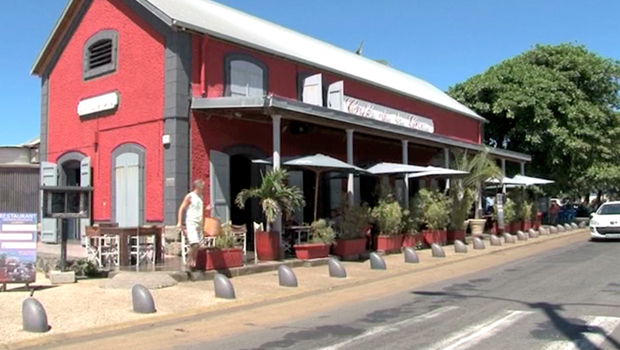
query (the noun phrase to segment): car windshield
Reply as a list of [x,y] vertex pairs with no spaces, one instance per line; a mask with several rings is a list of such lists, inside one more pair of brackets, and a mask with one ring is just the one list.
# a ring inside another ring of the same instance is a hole
[[599,209],[598,214],[601,215],[620,215],[620,204],[610,204],[608,205],[604,205]]

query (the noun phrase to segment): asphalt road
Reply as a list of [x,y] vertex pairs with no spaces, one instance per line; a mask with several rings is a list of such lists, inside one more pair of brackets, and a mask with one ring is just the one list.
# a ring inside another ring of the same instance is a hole
[[569,247],[550,251],[543,255],[495,267],[466,277],[429,286],[380,300],[353,305],[266,329],[237,335],[232,338],[186,346],[177,349],[275,350],[286,349],[307,350],[448,349],[505,350],[620,349],[620,242],[595,243],[584,242]]

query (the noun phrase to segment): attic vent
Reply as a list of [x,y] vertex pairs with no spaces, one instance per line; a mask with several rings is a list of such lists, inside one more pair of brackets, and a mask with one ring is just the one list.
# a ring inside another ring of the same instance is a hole
[[88,69],[93,69],[107,65],[112,63],[113,47],[113,41],[110,39],[106,39],[97,42],[88,49],[89,53],[88,62]]
[[84,46],[83,64],[84,70],[84,79],[87,80],[107,74],[115,72],[117,67],[118,33],[113,30],[104,30],[97,33],[87,40]]

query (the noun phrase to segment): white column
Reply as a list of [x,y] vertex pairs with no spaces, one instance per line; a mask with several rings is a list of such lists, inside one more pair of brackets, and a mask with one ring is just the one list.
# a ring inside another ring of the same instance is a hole
[[[346,129],[347,153],[347,163],[353,165],[354,165],[354,155],[353,151],[354,129]],[[348,202],[349,206],[353,206],[355,203],[355,187],[354,176],[351,172],[348,176],[347,185],[348,198]]]
[[[279,169],[281,165],[280,159],[281,149],[281,115],[272,115],[273,151],[273,169]],[[274,225],[274,229],[279,233],[280,247],[282,247],[282,219],[279,215],[275,220]],[[279,255],[282,257],[282,248]]]
[[506,177],[506,161],[505,159],[501,159],[501,164],[502,176],[501,183],[502,189],[502,193],[505,194],[506,192],[506,187],[504,183],[503,182],[503,178]]
[[521,175],[525,176],[525,162],[521,162],[520,164],[521,170],[520,168]]
[[[402,140],[402,163],[405,164],[409,164],[408,145],[408,140]],[[409,209],[409,183],[408,174],[405,174],[404,183],[404,187],[405,191],[404,198],[405,207]]]
[[[448,148],[444,148],[444,167],[447,169],[451,168],[450,167],[450,151]],[[450,187],[450,178],[446,179],[446,189],[449,189]]]

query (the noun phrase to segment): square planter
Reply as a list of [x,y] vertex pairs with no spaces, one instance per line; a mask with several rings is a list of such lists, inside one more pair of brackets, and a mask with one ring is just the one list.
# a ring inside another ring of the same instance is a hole
[[223,270],[243,266],[243,248],[232,248],[230,249],[206,249],[205,254],[205,258],[206,262],[204,266],[206,270]]
[[416,247],[418,243],[422,241],[420,232],[415,234],[404,234],[403,237],[402,247],[404,248],[411,247]]
[[280,243],[279,232],[256,231],[255,235],[256,237],[256,245],[258,260],[263,261],[272,261],[280,259]]
[[519,230],[521,229],[521,223],[519,222],[512,222],[509,227],[510,227],[510,231],[509,229],[508,233],[514,234]]
[[520,228],[523,232],[527,232],[531,227],[531,221],[529,220],[522,220],[520,224]]
[[324,258],[328,257],[330,249],[330,245],[326,244],[300,244],[298,245],[294,245],[295,252],[297,259],[302,260],[308,260],[315,259]]
[[350,257],[358,256],[366,251],[367,238],[361,238],[357,239],[346,239],[348,240],[340,239],[336,240],[333,250],[334,254],[343,258]]
[[445,245],[447,240],[447,232],[443,230],[423,230],[422,233],[424,243],[429,246],[434,243],[441,245]]
[[387,253],[400,252],[402,247],[403,235],[391,236],[384,235],[380,235],[376,237],[376,249],[378,252]]
[[533,223],[533,227],[535,230],[539,230],[541,226],[541,221],[543,220],[539,219],[536,219]]
[[455,240],[459,240],[464,242],[465,236],[465,231],[463,230],[448,230],[447,233],[447,243],[454,243]]

